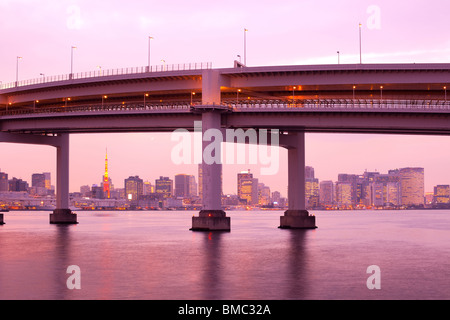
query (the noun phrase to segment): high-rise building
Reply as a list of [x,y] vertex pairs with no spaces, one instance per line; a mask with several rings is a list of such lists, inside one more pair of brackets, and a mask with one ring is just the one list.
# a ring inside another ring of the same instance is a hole
[[258,183],[258,204],[262,206],[270,205],[271,199],[270,187],[265,185],[264,183]]
[[32,174],[32,185],[31,183],[32,189],[32,193],[43,196],[48,195],[51,189],[51,176],[49,172],[46,172],[42,173],[36,173]]
[[190,175],[189,182],[189,191],[190,197],[197,197],[198,193],[197,191],[198,187],[196,180],[194,175]]
[[27,182],[17,178],[13,177],[13,179],[11,179],[8,181],[9,185],[9,191],[19,192],[22,191],[28,191],[28,184]]
[[237,174],[237,191],[238,197],[240,200],[242,202],[249,205],[253,203],[253,201],[254,195],[252,195],[253,191],[253,174],[251,174],[249,169],[248,171],[243,171]]
[[333,181],[329,180],[327,181],[321,181],[319,187],[319,200],[321,205],[324,206],[331,206],[333,205],[335,201],[335,197],[334,186]]
[[8,174],[3,172],[0,172],[0,192],[7,192],[9,191]]
[[202,163],[198,164],[198,195],[201,201],[203,198],[203,176]]
[[160,178],[155,180],[155,192],[163,194],[164,198],[169,198],[173,196],[173,180],[169,179],[169,177],[166,177],[160,176]]
[[352,205],[356,205],[359,201],[358,196],[358,184],[359,176],[354,174],[338,174],[338,182],[342,182],[349,183],[351,188],[350,193],[350,200]]
[[314,173],[314,168],[306,165],[305,170],[305,196],[306,200],[307,208],[314,208],[318,206],[319,204],[319,182],[317,178],[315,178]]
[[372,205],[377,207],[378,206],[383,206],[384,204],[384,184],[381,182],[374,182],[370,185],[372,185]]
[[401,204],[407,206],[422,206],[424,203],[424,169],[415,167],[416,168],[411,168],[402,168],[398,170],[398,175],[400,180],[401,198]]
[[46,184],[45,182],[46,178],[44,174],[36,173],[34,174],[32,174],[32,187],[43,188],[45,188]]
[[175,176],[175,196],[178,197],[189,198],[197,195],[197,185],[195,181],[195,176],[191,175],[183,174],[179,174]]
[[80,192],[83,197],[89,197],[91,192],[91,187],[90,189],[89,185],[84,185],[80,187]]
[[274,205],[278,205],[281,199],[281,193],[279,191],[276,191],[272,192],[271,200]]
[[146,181],[145,181],[143,185],[143,194],[145,195],[149,195],[155,193],[155,186],[150,183],[152,182]]
[[335,185],[336,195],[336,202],[339,207],[348,207],[352,205],[352,183],[350,182],[342,182],[338,181]]
[[450,204],[450,186],[448,185],[438,185],[434,187],[433,203],[437,205],[448,204]]
[[130,200],[139,200],[139,198],[143,193],[143,180],[138,177],[140,176],[130,176],[129,178],[125,179],[124,183],[125,187],[125,194],[127,199]]
[[398,206],[401,204],[400,189],[400,183],[397,181],[391,181],[393,182],[388,182],[386,186],[386,199],[385,203],[391,205]]

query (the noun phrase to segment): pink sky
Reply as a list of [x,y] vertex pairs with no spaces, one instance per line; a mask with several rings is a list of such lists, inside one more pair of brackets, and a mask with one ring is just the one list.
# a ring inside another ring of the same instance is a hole
[[[447,0],[409,1],[213,1],[62,1],[0,0],[0,82],[14,82],[16,75],[16,56],[22,56],[19,67],[19,79],[39,78],[41,72],[47,76],[70,73],[70,46],[77,46],[74,56],[74,72],[97,70],[97,66],[107,69],[146,65],[148,56],[148,36],[153,36],[151,53],[152,65],[161,64],[162,58],[168,63],[211,62],[215,68],[231,67],[238,54],[243,56],[243,29],[247,27],[247,62],[248,66],[338,63],[336,51],[340,51],[340,63],[359,63],[358,23],[362,22],[363,63],[450,63],[450,23],[448,17],[450,4]],[[338,173],[361,173],[365,170],[385,172],[390,169],[411,166],[425,167],[425,188],[429,192],[435,184],[450,184],[450,137],[314,134],[307,134],[307,164],[315,168],[316,176],[321,180],[336,180]],[[152,182],[161,175],[173,177],[177,173],[198,173],[195,165],[178,166],[171,164],[170,152],[173,145],[168,134],[111,134],[107,135],[71,135],[71,174],[70,191],[78,191],[80,185],[100,183],[103,172],[104,154],[107,146],[110,160],[110,175],[116,187],[123,187],[123,179],[132,174]],[[52,147],[26,146],[1,143],[0,170],[30,182],[32,173],[50,171],[55,184],[55,151]],[[285,195],[287,186],[286,153],[281,149],[279,174],[274,176],[258,176],[262,182]],[[258,173],[258,167],[247,165],[224,166],[224,192],[236,193],[236,173],[249,168]]]

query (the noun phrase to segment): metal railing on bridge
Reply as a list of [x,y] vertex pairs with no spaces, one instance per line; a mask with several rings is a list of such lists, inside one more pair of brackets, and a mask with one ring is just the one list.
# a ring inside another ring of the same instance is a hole
[[114,103],[94,104],[90,105],[51,107],[30,107],[17,109],[7,110],[0,112],[0,116],[11,115],[11,116],[18,115],[43,114],[54,114],[83,112],[87,113],[94,112],[120,112],[133,111],[156,112],[170,112],[189,111],[192,106],[189,102],[171,102],[169,103],[129,103],[125,104]]
[[[282,100],[257,100],[247,99],[240,101],[227,99],[222,102],[222,105],[228,107],[230,111],[243,112],[274,111],[308,112],[313,111],[321,111],[342,112],[344,111],[375,112],[450,112],[450,101],[442,100],[373,100],[331,99],[317,99],[292,101]],[[0,111],[0,116],[13,115],[48,114],[83,112],[116,112],[133,111],[154,112],[176,112],[181,111],[186,112],[197,106],[204,105],[199,101],[190,102],[184,101],[169,101],[158,103],[153,102],[145,103],[140,102],[89,104],[53,107],[31,105],[24,107],[8,109],[8,105],[3,111]]]
[[228,100],[224,103],[236,111],[280,110],[299,111],[319,110],[330,111],[371,111],[369,110],[378,111],[450,111],[450,100],[394,100],[354,99],[310,99],[294,101],[280,100],[257,100],[250,99],[236,101]]
[[131,67],[121,68],[90,71],[70,74],[66,74],[51,76],[44,76],[37,78],[2,84],[0,84],[0,89],[6,89],[26,86],[31,85],[41,84],[76,79],[82,79],[121,75],[141,74],[157,72],[165,72],[180,71],[195,70],[212,69],[212,62],[200,62],[198,63],[167,64],[151,66]]

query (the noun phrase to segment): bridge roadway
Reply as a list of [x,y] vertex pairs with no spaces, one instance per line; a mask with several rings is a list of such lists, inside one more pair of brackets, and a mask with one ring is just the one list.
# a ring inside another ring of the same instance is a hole
[[[181,128],[194,130],[194,121],[202,121],[202,130],[231,128],[278,129],[284,134],[280,135],[280,144],[288,149],[289,186],[288,190],[289,208],[280,219],[280,228],[315,228],[315,220],[305,209],[304,190],[304,159],[304,132],[327,132],[446,135],[450,134],[450,105],[447,99],[447,88],[450,81],[450,64],[389,64],[385,65],[341,65],[254,67],[215,69],[181,70],[114,74],[106,72],[99,76],[79,78],[71,76],[39,82],[29,81],[6,85],[0,92],[0,141],[6,142],[48,144],[57,147],[57,209],[50,217],[51,223],[65,223],[76,222],[76,215],[68,211],[68,136],[75,133],[157,131],[168,132]],[[222,164],[203,162],[203,210],[192,221],[192,230],[230,230],[230,220],[222,210],[220,202],[220,179]],[[203,149],[209,142],[203,141]]]

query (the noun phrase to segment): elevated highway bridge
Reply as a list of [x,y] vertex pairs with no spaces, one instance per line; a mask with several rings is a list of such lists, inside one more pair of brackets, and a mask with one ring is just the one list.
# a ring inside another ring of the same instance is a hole
[[[304,182],[304,132],[369,133],[446,135],[450,134],[450,101],[446,99],[450,81],[450,64],[379,64],[247,67],[214,69],[207,63],[156,69],[134,68],[85,74],[75,74],[3,84],[0,88],[0,142],[47,144],[57,147],[57,208],[51,216],[51,223],[76,222],[76,216],[68,211],[68,169],[69,135],[78,133],[111,132],[169,132],[181,128],[193,131],[195,121],[202,121],[202,130],[235,128],[250,129],[277,129],[280,133],[280,144],[288,149],[289,181],[289,209],[280,220],[280,227],[305,228],[315,227],[314,218],[305,211]],[[229,230],[230,221],[220,206],[220,179],[222,164],[203,164],[204,198],[203,208],[198,217],[193,217],[193,230]],[[204,140],[203,148],[209,144]]]

